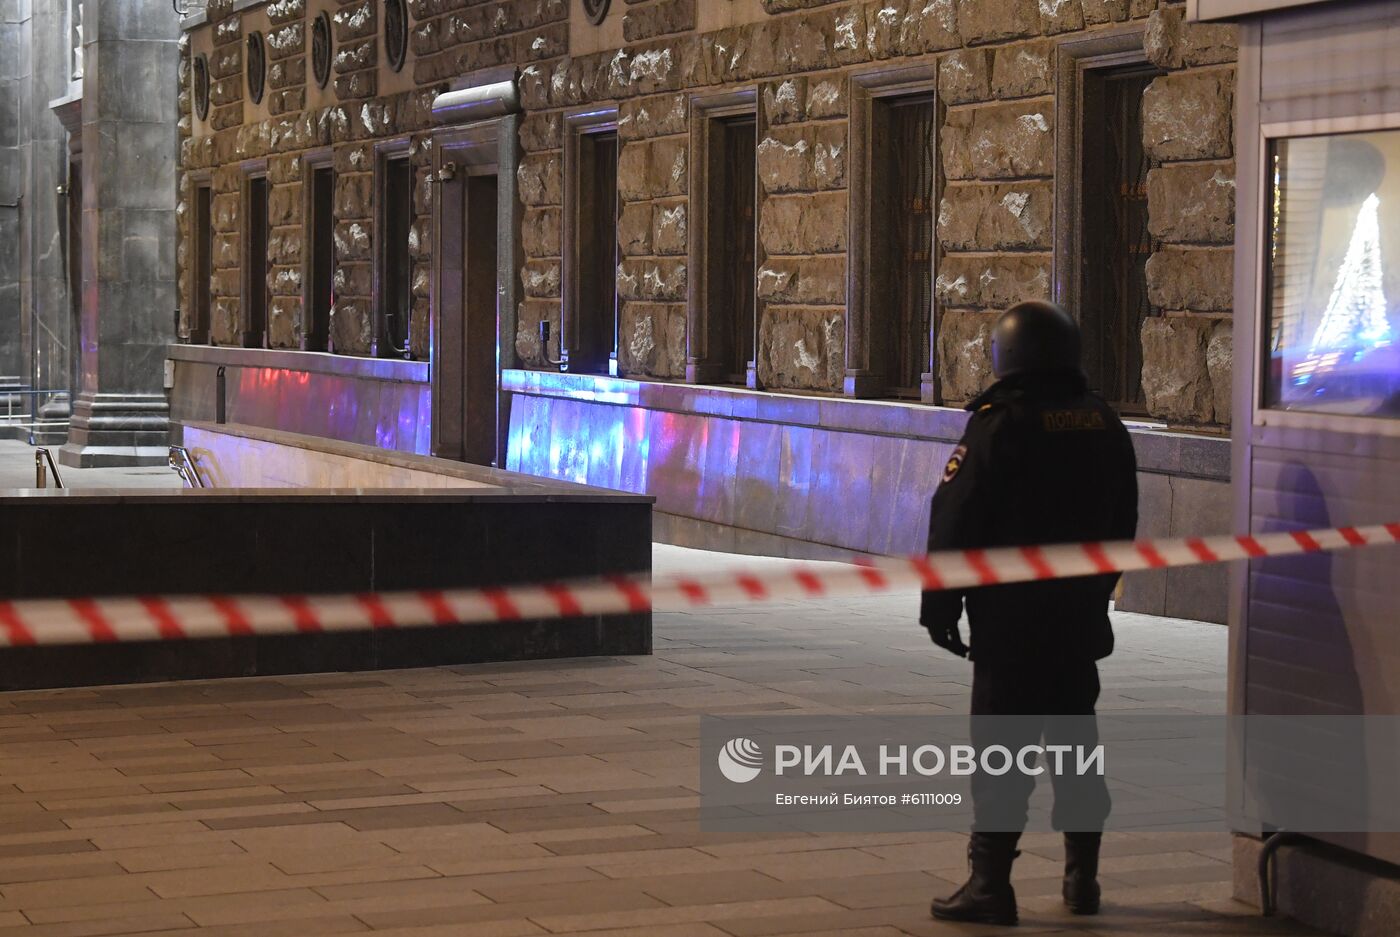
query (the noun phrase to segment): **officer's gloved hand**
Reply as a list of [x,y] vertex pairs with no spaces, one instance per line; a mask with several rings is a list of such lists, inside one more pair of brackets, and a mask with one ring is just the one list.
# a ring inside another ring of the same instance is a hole
[[934,644],[949,651],[957,656],[967,658],[970,649],[964,644],[956,620],[946,625],[937,625],[927,626]]

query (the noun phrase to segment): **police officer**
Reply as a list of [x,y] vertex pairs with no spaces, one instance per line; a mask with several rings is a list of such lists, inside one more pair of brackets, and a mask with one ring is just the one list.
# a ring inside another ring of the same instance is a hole
[[[974,413],[947,464],[932,502],[928,548],[937,551],[1133,538],[1137,521],[1136,463],[1129,435],[1111,407],[1089,389],[1081,366],[1078,324],[1061,308],[1048,302],[1023,302],[1004,312],[991,336],[995,383],[967,407]],[[1100,688],[1096,662],[1113,651],[1113,636],[1107,610],[1116,574],[923,594],[920,619],[936,645],[973,661],[972,745],[1007,744],[1013,752],[1044,737],[1047,744],[1098,744],[1093,712]],[[974,824],[969,847],[971,878],[950,897],[933,901],[932,915],[945,920],[1016,924],[1017,912],[1010,876],[1035,779],[1014,771],[999,777],[973,775]],[[1099,908],[1098,851],[1110,800],[1102,777],[1063,777],[1050,771],[1055,790],[1054,826],[1065,833],[1064,901],[1075,914],[1094,914]],[[964,644],[958,627],[965,602],[970,626],[969,644]]]

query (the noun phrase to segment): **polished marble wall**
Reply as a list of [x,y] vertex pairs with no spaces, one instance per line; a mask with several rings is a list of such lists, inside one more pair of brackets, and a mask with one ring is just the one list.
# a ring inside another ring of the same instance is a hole
[[[511,397],[508,469],[652,495],[661,521],[657,531],[697,546],[812,556],[812,546],[874,554],[914,554],[925,547],[929,501],[968,415],[962,411],[895,402],[866,401],[508,370],[503,384]],[[1143,535],[1156,536],[1228,532],[1229,440],[1161,432],[1146,425],[1130,426],[1139,460]],[[1128,576],[1120,608],[1223,622],[1226,614],[1226,571],[1222,566]]]
[[166,349],[175,371],[171,399],[172,420],[181,422],[217,420],[218,368],[225,368],[225,421],[371,445],[382,449],[428,454],[431,438],[430,391],[427,362],[355,358],[319,353],[179,345]]

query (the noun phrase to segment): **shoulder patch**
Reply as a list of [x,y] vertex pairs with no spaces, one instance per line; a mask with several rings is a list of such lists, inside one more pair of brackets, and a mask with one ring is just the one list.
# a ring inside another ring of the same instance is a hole
[[961,468],[967,453],[967,447],[963,445],[959,445],[954,450],[945,466],[944,472],[942,476],[942,483],[948,483],[957,475]]

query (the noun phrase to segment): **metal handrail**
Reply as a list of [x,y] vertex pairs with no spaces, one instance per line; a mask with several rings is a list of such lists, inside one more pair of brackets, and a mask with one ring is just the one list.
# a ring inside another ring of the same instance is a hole
[[43,489],[47,488],[46,466],[47,462],[47,471],[51,473],[56,487],[60,489],[64,488],[58,469],[49,450],[43,447],[35,449],[36,475],[36,488]]
[[184,446],[169,446],[169,466],[177,473],[188,488],[204,488],[209,487],[200,476],[193,457]]

